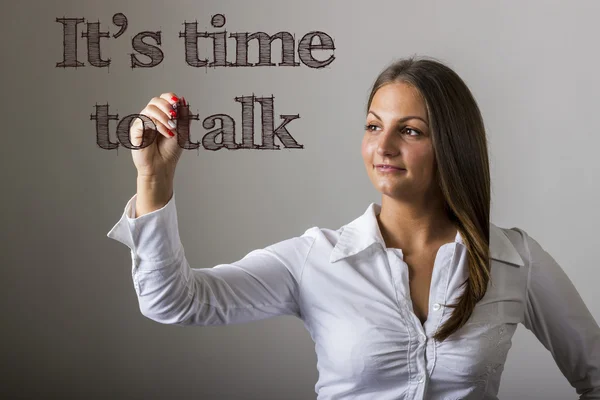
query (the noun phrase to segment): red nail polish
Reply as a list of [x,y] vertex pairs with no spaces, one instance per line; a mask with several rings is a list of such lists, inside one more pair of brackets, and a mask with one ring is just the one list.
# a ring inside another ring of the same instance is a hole
[[180,100],[176,97],[174,96],[170,99],[174,102],[176,103]]
[[171,117],[174,118],[178,115],[177,114],[175,110],[170,110]]
[[175,136],[173,132],[170,130],[168,130],[168,132],[171,137]]

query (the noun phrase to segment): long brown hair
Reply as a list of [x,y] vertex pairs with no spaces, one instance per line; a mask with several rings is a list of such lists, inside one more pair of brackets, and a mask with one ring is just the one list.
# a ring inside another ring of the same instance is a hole
[[437,167],[436,178],[444,197],[444,205],[447,215],[457,226],[468,252],[469,277],[462,285],[465,289],[457,303],[445,305],[455,310],[434,336],[435,340],[442,341],[463,326],[470,317],[477,302],[485,295],[490,278],[489,251],[490,177],[486,135],[483,120],[478,106],[470,90],[460,77],[452,69],[433,58],[413,56],[395,61],[381,72],[373,85],[367,105],[367,113],[374,95],[379,88],[386,84],[400,82],[409,84],[419,91],[426,105],[432,141]]

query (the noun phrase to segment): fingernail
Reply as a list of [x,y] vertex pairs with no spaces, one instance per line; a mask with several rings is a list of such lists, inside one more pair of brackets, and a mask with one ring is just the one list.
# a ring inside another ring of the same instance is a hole
[[177,116],[177,112],[174,110],[170,110],[170,112],[171,118],[175,118]]
[[176,128],[176,122],[175,122],[172,120],[168,120],[168,125],[172,128]]
[[180,100],[175,96],[174,96],[170,98],[172,99],[171,100],[175,103],[176,103]]
[[175,135],[172,131],[168,130],[168,132],[171,137],[175,136]]

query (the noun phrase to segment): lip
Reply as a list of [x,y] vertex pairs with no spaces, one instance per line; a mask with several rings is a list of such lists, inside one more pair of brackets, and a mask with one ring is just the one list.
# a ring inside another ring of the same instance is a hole
[[394,167],[390,168],[386,168],[382,166],[376,166],[375,168],[379,174],[397,174],[406,172],[406,170],[404,169]]
[[390,165],[380,164],[378,164],[374,166],[376,169],[385,171],[388,170],[405,170],[405,169],[398,167]]

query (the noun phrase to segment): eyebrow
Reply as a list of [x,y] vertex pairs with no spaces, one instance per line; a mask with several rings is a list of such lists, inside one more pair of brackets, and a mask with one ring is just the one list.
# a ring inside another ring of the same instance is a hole
[[[422,118],[418,116],[407,116],[398,120],[398,122],[403,122],[412,119],[418,119],[425,123],[428,126],[427,122]],[[375,113],[376,112],[370,111],[368,112],[374,115],[374,116],[380,120],[382,119]]]

